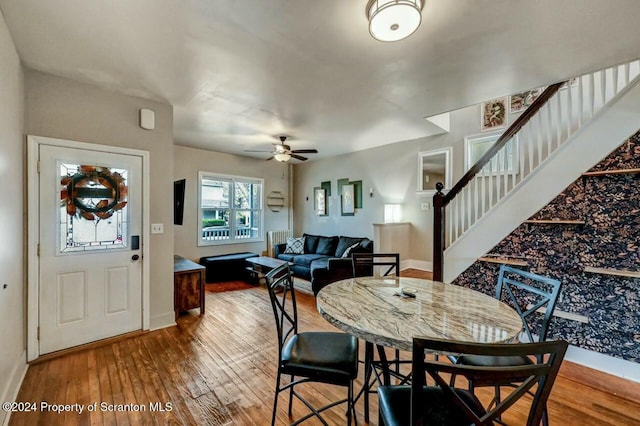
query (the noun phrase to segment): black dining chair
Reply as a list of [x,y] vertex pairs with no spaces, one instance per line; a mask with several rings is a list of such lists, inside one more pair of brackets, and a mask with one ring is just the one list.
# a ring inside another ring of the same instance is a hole
[[[376,345],[379,361],[374,360],[373,342],[365,342],[365,385],[356,398],[357,400],[364,392],[365,418],[365,422],[369,422],[369,393],[376,392],[370,390],[375,383],[390,385],[390,374],[399,379],[403,383],[407,382],[407,377],[400,374],[400,365],[404,362],[400,360],[400,351],[395,349],[395,359],[389,360],[386,355],[385,348],[379,345]],[[400,258],[399,253],[356,253],[352,254],[353,274],[354,278],[369,276],[381,276],[385,277],[396,276],[400,276]],[[393,371],[390,369],[390,365],[395,367]],[[404,361],[405,364],[410,361]],[[375,376],[371,379],[372,374]]]
[[[449,425],[493,425],[503,413],[530,391],[534,393],[527,417],[526,426],[539,426],[548,399],[568,345],[564,340],[557,341],[517,344],[483,344],[432,339],[413,338],[412,377],[411,386],[383,386],[378,388],[379,402],[379,425],[391,426],[400,425]],[[463,354],[467,356],[528,358],[532,362],[515,366],[494,365],[490,366],[468,366],[425,358],[425,352]],[[462,376],[484,386],[503,385],[512,385],[515,389],[496,405],[484,406],[472,390],[456,388],[450,382],[448,375]],[[435,380],[435,386],[426,386],[426,375]]]
[[[354,381],[358,372],[358,339],[346,333],[330,332],[298,332],[298,323],[297,308],[292,276],[289,265],[285,263],[266,274],[265,278],[275,318],[278,341],[278,361],[276,385],[271,425],[275,424],[279,393],[290,390],[288,413],[291,418],[293,398],[299,399],[311,412],[290,424],[296,425],[316,415],[324,425],[328,424],[319,414],[328,408],[347,402],[347,424],[351,425],[352,415],[355,419],[354,394]],[[347,387],[347,397],[316,409],[294,389],[296,385],[310,382],[317,382]],[[289,375],[292,379],[286,384],[281,384],[282,375]]]
[[[524,336],[523,340],[531,342],[542,342],[546,340],[551,319],[556,306],[561,287],[560,281],[508,266],[503,264],[500,269],[495,297],[500,300],[510,305],[518,312],[523,324]],[[531,363],[530,358],[518,356],[514,357],[473,356],[450,356],[451,361],[458,364],[473,366],[516,366]],[[495,402],[500,403],[500,386],[495,386]],[[470,391],[477,385],[473,380],[468,382]],[[543,424],[548,425],[547,413],[545,409],[543,419]],[[452,381],[456,379],[454,375]]]

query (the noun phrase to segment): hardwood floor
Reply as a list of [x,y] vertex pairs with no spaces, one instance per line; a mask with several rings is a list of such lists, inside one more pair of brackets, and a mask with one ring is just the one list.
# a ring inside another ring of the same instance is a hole
[[[270,422],[275,381],[276,346],[273,314],[266,289],[256,287],[248,289],[206,294],[206,315],[201,317],[195,313],[180,316],[178,326],[159,330],[30,365],[16,401],[37,403],[37,412],[12,413],[9,425],[136,425],[140,424],[213,425],[266,425]],[[551,425],[640,425],[640,404],[580,384],[564,377],[558,377],[549,404]],[[333,330],[316,312],[314,296],[298,294],[300,330]],[[346,390],[330,386],[308,385],[303,392],[314,404],[323,404],[332,399],[342,398]],[[40,405],[42,401],[52,404],[81,404],[85,410],[59,413],[42,411]],[[522,404],[515,407],[502,418],[510,425],[523,425],[525,421],[527,407]],[[327,422],[337,425],[346,424],[343,406],[326,413]],[[288,424],[287,408],[288,396],[282,393],[278,408],[278,424]],[[376,424],[377,410],[376,397],[372,395],[371,424]],[[294,402],[294,417],[300,417],[307,412],[302,404]],[[357,403],[358,423],[363,424],[363,401]],[[97,410],[88,412],[87,407],[95,402]],[[314,419],[304,423],[311,425],[321,424]]]

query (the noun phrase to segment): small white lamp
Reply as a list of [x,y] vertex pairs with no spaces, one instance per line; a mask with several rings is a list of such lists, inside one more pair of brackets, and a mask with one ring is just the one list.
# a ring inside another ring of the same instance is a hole
[[401,204],[384,204],[384,223],[396,223],[401,221]]

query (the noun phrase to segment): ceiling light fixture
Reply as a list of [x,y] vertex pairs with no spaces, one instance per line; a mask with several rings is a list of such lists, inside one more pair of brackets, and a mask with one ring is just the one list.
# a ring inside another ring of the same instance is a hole
[[291,157],[291,155],[287,153],[278,153],[274,154],[274,156],[275,159],[280,162],[284,162],[288,161]]
[[372,37],[379,41],[390,42],[401,40],[408,37],[416,31],[421,22],[421,14],[424,4],[424,0],[369,0],[366,7],[366,11],[369,22],[369,30]]

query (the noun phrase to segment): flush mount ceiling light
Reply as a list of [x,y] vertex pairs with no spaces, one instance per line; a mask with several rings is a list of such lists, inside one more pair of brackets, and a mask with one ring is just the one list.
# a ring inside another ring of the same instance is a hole
[[274,154],[274,156],[275,159],[280,162],[284,162],[288,161],[291,157],[292,156],[288,153],[278,153]]
[[369,0],[366,7],[366,11],[369,22],[369,30],[371,35],[377,40],[387,42],[397,41],[406,38],[415,32],[421,23],[421,14],[424,4],[424,0]]

